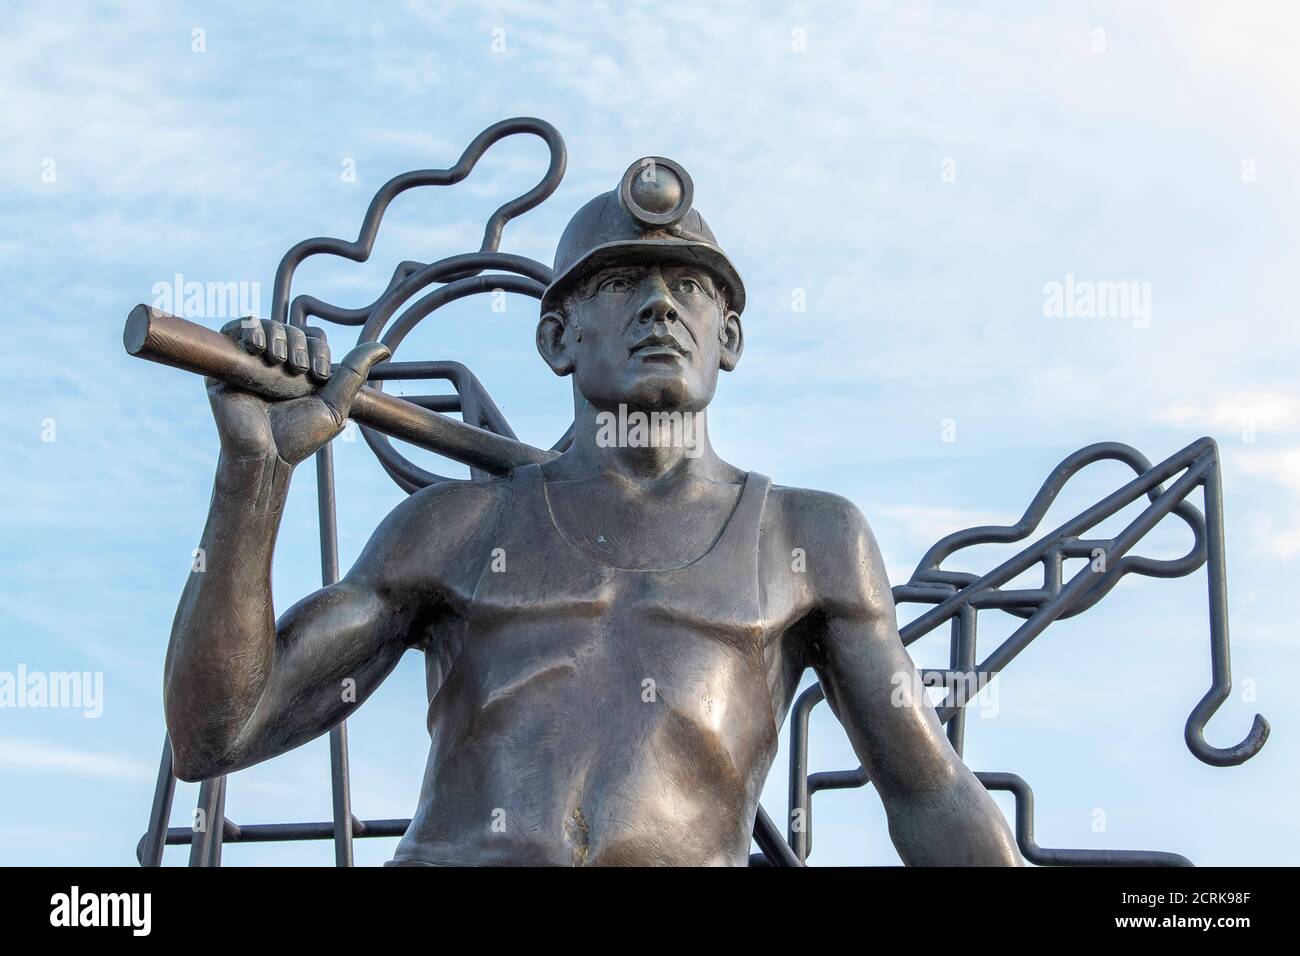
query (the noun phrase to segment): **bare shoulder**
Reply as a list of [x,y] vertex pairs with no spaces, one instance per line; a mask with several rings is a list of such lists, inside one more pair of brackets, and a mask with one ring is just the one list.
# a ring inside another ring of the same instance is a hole
[[794,545],[822,552],[825,558],[840,561],[861,559],[868,552],[875,549],[875,538],[864,515],[854,503],[841,495],[817,490],[772,485],[769,497],[769,508],[783,535]]
[[503,519],[509,504],[512,484],[507,476],[487,481],[455,480],[437,483],[416,491],[394,508],[376,529],[358,561],[353,574],[389,579],[396,575],[404,576],[417,567],[436,574],[442,566],[471,560],[483,541],[489,539]]
[[829,614],[853,616],[868,616],[880,613],[892,614],[892,595],[879,548],[869,523],[858,507],[845,497],[829,492],[773,485],[769,497],[769,523],[788,553],[800,548],[807,571],[806,578],[810,603]]
[[509,501],[512,485],[509,475],[486,481],[453,480],[436,483],[413,493],[391,513],[390,517],[397,517],[400,522],[411,522],[425,530],[431,524],[447,530],[469,531],[504,507]]

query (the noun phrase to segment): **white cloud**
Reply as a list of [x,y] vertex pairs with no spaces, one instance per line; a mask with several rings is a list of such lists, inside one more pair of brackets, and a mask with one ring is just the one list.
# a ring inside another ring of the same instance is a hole
[[911,540],[932,543],[953,532],[986,525],[1003,525],[1012,524],[1019,518],[991,512],[948,507],[907,504],[877,505],[872,512],[880,518],[897,523]]
[[0,766],[8,771],[21,772],[31,771],[64,773],[92,777],[148,779],[157,772],[125,758],[65,746],[48,741],[0,738]]
[[1155,412],[1155,420],[1182,428],[1200,431],[1212,428],[1257,433],[1264,430],[1292,429],[1297,423],[1300,402],[1292,395],[1279,392],[1246,392],[1231,394],[1224,394],[1207,404],[1187,404],[1171,406]]
[[1287,449],[1268,451],[1237,451],[1234,455],[1234,464],[1247,474],[1269,480],[1300,496],[1300,447],[1292,447]]

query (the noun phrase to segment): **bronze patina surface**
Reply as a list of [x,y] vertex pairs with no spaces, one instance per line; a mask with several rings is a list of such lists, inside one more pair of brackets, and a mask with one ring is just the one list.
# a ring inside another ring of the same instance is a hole
[[282,319],[234,322],[222,332],[284,387],[253,388],[207,381],[222,451],[202,546],[207,568],[191,575],[180,601],[166,663],[165,710],[178,777],[208,779],[273,757],[329,731],[373,693],[407,649],[421,650],[428,660],[430,750],[417,811],[395,855],[398,864],[746,864],[760,791],[800,678],[811,667],[884,803],[894,844],[908,864],[1019,864],[1015,840],[989,794],[957,755],[924,693],[898,632],[889,582],[868,523],[853,504],[835,494],[785,487],[720,459],[709,442],[707,415],[720,372],[736,370],[742,358],[744,289],[738,272],[694,206],[694,185],[681,165],[651,156],[631,165],[618,186],[579,209],[561,239],[535,334],[542,360],[573,383],[574,429],[563,453],[518,457],[506,473],[418,489],[383,522],[350,572],[276,616],[271,597],[271,562],[292,471],[335,438],[362,399],[369,415],[401,415],[360,390],[388,347],[366,341],[332,367],[324,334]]

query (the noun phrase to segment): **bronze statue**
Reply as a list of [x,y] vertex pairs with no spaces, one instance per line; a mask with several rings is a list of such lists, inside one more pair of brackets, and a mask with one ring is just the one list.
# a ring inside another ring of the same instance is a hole
[[837,495],[780,486],[719,459],[708,442],[707,413],[719,372],[735,370],[743,354],[744,283],[693,205],[693,185],[680,165],[655,157],[632,164],[618,187],[580,208],[561,237],[536,332],[537,350],[556,374],[573,378],[575,429],[565,453],[488,480],[442,482],[416,492],[387,517],[344,579],[301,600],[276,620],[271,598],[271,558],[292,470],[341,432],[372,366],[389,355],[381,343],[363,343],[332,368],[324,334],[276,321],[232,322],[223,332],[287,382],[275,401],[210,378],[207,386],[222,448],[203,546],[207,570],[191,575],[180,601],[166,663],[166,712],[178,777],[197,781],[258,763],[326,733],[371,694],[409,648],[423,651],[427,660],[431,746],[418,808],[392,865],[745,865],[760,792],[777,750],[777,736],[805,668],[812,667],[884,802],[894,843],[906,864],[1019,864],[1015,841],[991,797],[950,746],[899,637],[890,587],[870,527],[854,505]]

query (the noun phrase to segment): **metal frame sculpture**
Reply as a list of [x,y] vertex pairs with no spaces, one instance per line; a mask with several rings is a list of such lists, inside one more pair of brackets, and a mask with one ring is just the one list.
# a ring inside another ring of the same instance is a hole
[[[924,682],[949,690],[939,715],[958,754],[964,750],[966,698],[960,688],[985,685],[1054,621],[1087,611],[1129,573],[1164,578],[1185,576],[1207,564],[1212,685],[1188,718],[1184,738],[1193,755],[1213,766],[1239,765],[1259,751],[1269,734],[1268,723],[1257,714],[1248,737],[1234,747],[1216,748],[1205,741],[1205,725],[1231,692],[1220,474],[1217,446],[1205,437],[1155,466],[1132,447],[1115,443],[1094,444],[1068,457],[1054,470],[1017,524],[979,527],[948,535],[929,549],[907,583],[893,588],[895,602],[932,605],[899,632],[907,646],[948,622],[952,632],[948,667],[922,669]],[[498,250],[504,227],[554,193],[566,169],[565,144],[553,126],[536,118],[515,118],[495,124],[476,137],[453,167],[404,173],[384,184],[371,200],[356,241],[319,237],[299,242],[282,257],[274,281],[272,319],[304,327],[310,317],[360,329],[357,342],[382,341],[393,353],[415,326],[444,305],[472,295],[505,291],[540,299],[552,276],[550,266]],[[304,294],[289,298],[296,268],[310,256],[325,254],[364,263],[370,255],[384,212],[399,194],[421,186],[451,185],[466,178],[490,146],[509,135],[539,136],[550,150],[549,169],[531,190],[499,207],[488,220],[480,250],[431,262],[402,261],[384,291],[371,304],[350,310]],[[387,361],[376,365],[353,407],[353,418],[387,474],[408,493],[445,479],[404,457],[389,440],[396,437],[467,465],[474,480],[553,457],[569,445],[571,429],[549,451],[522,444],[474,374],[456,361]],[[333,839],[338,866],[351,866],[355,838],[402,836],[409,820],[360,820],[352,814],[346,722],[330,731],[333,821],[238,825],[225,817],[226,777],[201,783],[194,828],[168,828],[175,787],[169,740],[164,745],[148,827],[136,850],[143,866],[160,866],[165,845],[190,844],[190,866],[219,866],[224,843]],[[270,395],[311,386],[268,373],[265,365],[213,331],[139,305],[129,317],[123,340],[129,354],[211,376]],[[820,791],[867,785],[865,770],[808,773],[809,715],[824,696],[818,685],[801,694],[791,713],[790,822],[786,838],[760,806],[755,824],[755,865],[803,866],[812,849],[811,798]],[[1109,459],[1127,464],[1136,474],[1131,481],[982,576],[943,569],[941,564],[962,550],[979,544],[1023,542],[1032,534],[1068,480],[1087,464]],[[1025,781],[1010,773],[977,773],[986,788],[1011,791],[1016,800],[1016,837],[1025,859],[1043,865],[1190,865],[1178,854],[1157,851],[1045,849],[1033,842],[1033,795]],[[316,454],[322,584],[339,580],[334,476],[331,445]],[[1131,555],[1134,545],[1171,512],[1187,524],[1195,539],[1188,553],[1172,561]],[[980,610],[1000,609],[1024,621],[990,653],[978,661],[975,623]],[[385,380],[449,381],[452,393],[395,397],[382,392]],[[1150,502],[1118,535],[1105,539],[1084,537],[1103,521],[1144,497]],[[1044,569],[1041,588],[1007,589],[1006,584],[1037,565]],[[1089,558],[1087,566],[1065,581],[1064,561]],[[1203,489],[1204,515],[1187,499]]]

